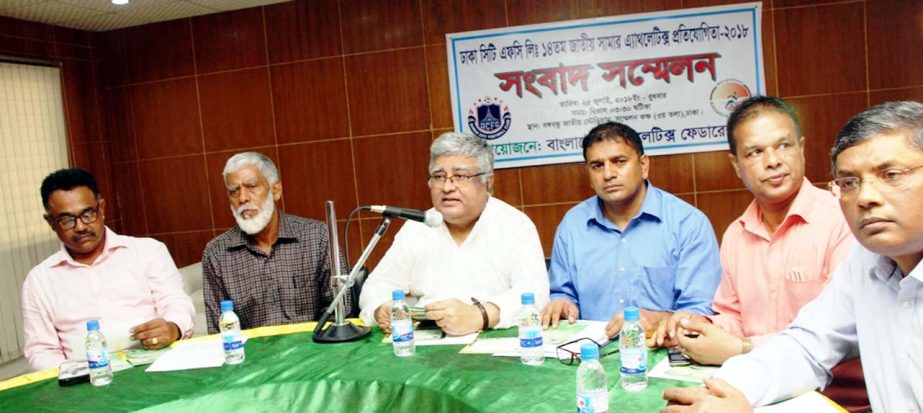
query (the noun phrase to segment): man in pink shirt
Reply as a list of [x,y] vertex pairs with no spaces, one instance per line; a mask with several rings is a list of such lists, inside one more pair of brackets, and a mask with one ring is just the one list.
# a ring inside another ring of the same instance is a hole
[[[687,355],[699,363],[719,365],[732,356],[745,353],[787,327],[802,307],[820,293],[847,252],[854,239],[836,200],[830,192],[813,186],[804,176],[804,142],[797,113],[780,98],[760,96],[743,101],[728,118],[727,127],[731,164],[747,189],[754,195],[754,200],[739,218],[730,224],[723,237],[720,252],[723,274],[712,306],[718,315],[705,317],[678,311],[660,328],[654,338],[655,344],[678,344]],[[695,338],[676,333],[685,326],[687,332],[699,333]],[[705,318],[712,323],[690,323],[691,318]]]
[[85,358],[83,343],[86,335],[86,320],[98,319],[112,351],[129,346],[134,339],[147,349],[160,349],[181,338],[191,336],[193,331],[194,306],[182,287],[182,279],[164,244],[149,238],[137,238],[119,235],[104,226],[105,201],[100,197],[95,180],[89,172],[77,168],[57,171],[46,177],[41,186],[42,201],[46,209],[45,219],[62,243],[62,248],[31,270],[23,285],[22,298],[25,338],[25,354],[32,370],[39,370],[56,367],[65,360]]

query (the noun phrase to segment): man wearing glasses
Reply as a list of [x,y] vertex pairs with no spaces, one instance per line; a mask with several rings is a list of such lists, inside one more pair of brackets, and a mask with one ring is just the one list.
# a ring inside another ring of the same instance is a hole
[[591,186],[597,194],[569,210],[556,231],[550,269],[551,302],[543,312],[543,326],[556,326],[561,318],[573,322],[577,319],[609,321],[606,330],[610,337],[617,335],[623,323],[623,308],[634,305],[641,309],[641,323],[649,334],[674,311],[682,310],[698,314],[711,314],[711,301],[721,275],[716,238],[710,223],[703,213],[680,199],[653,186],[648,180],[650,160],[644,153],[642,142],[638,133],[627,125],[611,122],[594,127],[583,140],[583,153]]
[[45,219],[62,243],[62,248],[31,270],[23,285],[22,298],[25,339],[25,354],[32,370],[40,370],[56,367],[65,360],[85,358],[83,343],[86,336],[86,320],[98,319],[113,351],[122,349],[118,343],[136,339],[145,349],[158,349],[168,346],[178,339],[191,336],[193,332],[194,306],[183,290],[182,279],[165,245],[153,239],[122,236],[105,227],[105,200],[101,198],[94,177],[84,169],[61,169],[45,178],[41,187],[42,202],[46,210]]
[[426,318],[432,320],[449,335],[462,335],[492,328],[507,328],[514,325],[522,292],[534,293],[537,308],[541,308],[548,302],[548,280],[537,230],[531,220],[519,210],[492,196],[494,153],[486,142],[472,136],[449,132],[440,136],[431,144],[428,182],[433,206],[444,218],[443,224],[434,228],[415,222],[407,221],[396,235],[392,245],[366,281],[360,297],[361,316],[367,323],[380,325],[385,332],[390,331],[391,291],[401,289],[416,300],[416,305],[424,307]]
[[805,305],[789,328],[749,354],[729,359],[705,388],[666,390],[664,396],[671,404],[662,412],[707,411],[749,411],[751,406],[761,406],[825,385],[830,379],[832,366],[857,353],[861,355],[872,410],[877,412],[920,411],[923,406],[923,360],[918,350],[923,346],[923,281],[923,210],[920,206],[923,188],[923,104],[915,102],[890,102],[870,108],[849,121],[840,132],[831,152],[834,180],[831,185],[851,231],[859,242],[837,268],[831,281],[816,299]]
[[[777,97],[757,96],[741,102],[727,119],[727,132],[730,151],[729,160],[737,175],[755,198],[743,214],[728,227],[721,243],[722,280],[715,295],[713,308],[717,315],[708,317],[706,323],[697,323],[696,336],[677,334],[677,324],[682,320],[694,317],[704,320],[687,312],[677,312],[659,328],[655,338],[655,345],[672,343],[680,345],[688,356],[702,364],[720,365],[730,357],[747,352],[786,328],[804,305],[820,293],[853,243],[853,238],[842,214],[837,212],[837,201],[828,191],[813,186],[805,177],[804,139],[796,112],[788,103]],[[865,394],[860,363],[857,359],[835,370],[836,385],[826,393],[842,405],[867,411],[868,402]]]

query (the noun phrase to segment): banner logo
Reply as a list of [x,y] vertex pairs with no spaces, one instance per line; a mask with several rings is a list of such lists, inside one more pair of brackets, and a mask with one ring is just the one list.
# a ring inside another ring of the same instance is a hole
[[467,122],[469,128],[474,135],[482,139],[489,140],[493,140],[502,137],[509,129],[511,125],[511,115],[508,106],[503,103],[499,98],[492,98],[486,97],[483,99],[478,99],[468,113]]
[[719,83],[713,88],[710,98],[712,108],[719,114],[726,117],[736,108],[741,101],[751,97],[751,93],[748,87],[743,83],[737,80],[729,79]]

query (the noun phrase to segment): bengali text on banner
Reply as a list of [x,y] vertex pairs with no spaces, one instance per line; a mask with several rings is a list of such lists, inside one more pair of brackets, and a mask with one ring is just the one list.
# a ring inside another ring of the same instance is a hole
[[497,157],[496,168],[503,168],[582,161],[581,139],[594,126],[611,120],[624,123],[639,131],[647,153],[652,155],[727,150],[725,122],[735,103],[750,96],[765,94],[761,39],[761,2],[732,5],[610,17],[447,34],[447,53],[454,125],[456,131],[472,134],[490,142]]

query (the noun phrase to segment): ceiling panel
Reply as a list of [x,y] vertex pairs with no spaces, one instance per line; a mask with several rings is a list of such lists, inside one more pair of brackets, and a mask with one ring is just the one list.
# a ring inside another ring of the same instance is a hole
[[166,21],[205,14],[215,13],[217,10],[189,2],[181,1],[166,3],[168,4],[131,8],[119,13],[129,17],[149,22],[153,22]]
[[128,17],[122,14],[109,13],[98,14],[88,18],[69,21],[60,25],[71,28],[89,31],[104,31],[148,24],[148,22]]
[[23,20],[34,21],[56,25],[61,25],[64,21],[86,18],[99,14],[99,12],[81,7],[53,2],[43,2],[43,3],[13,8],[9,9],[9,12],[0,12],[7,16]]
[[19,19],[90,31],[103,31],[226,11],[249,8],[290,1],[292,0],[131,0],[128,5],[119,6],[111,4],[111,0],[0,0],[0,15]]
[[225,10],[234,10],[254,7],[257,5],[266,5],[286,2],[291,0],[268,0],[264,1],[244,0],[191,0],[191,2],[204,6],[216,9]]

